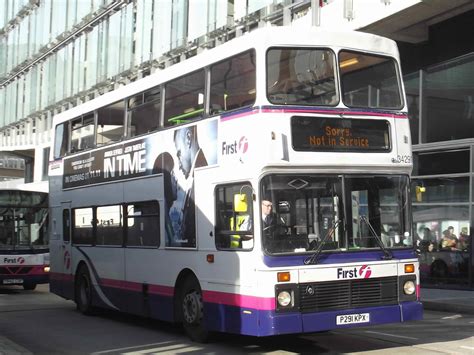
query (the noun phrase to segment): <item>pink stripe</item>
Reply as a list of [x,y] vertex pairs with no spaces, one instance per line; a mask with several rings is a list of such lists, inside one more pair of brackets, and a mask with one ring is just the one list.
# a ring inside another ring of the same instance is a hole
[[260,110],[256,109],[251,111],[237,114],[224,117],[221,117],[220,121],[228,121],[233,119],[242,118],[240,117],[250,116],[260,112]]
[[[271,297],[270,298],[250,296],[228,293],[213,291],[207,291],[203,290],[203,300],[206,302],[254,309],[263,310],[275,310],[275,299]],[[100,279],[100,285],[104,287],[109,287],[138,292],[142,292],[142,283],[133,282],[111,279]],[[174,296],[174,287],[159,285],[149,285],[149,293],[171,297]],[[57,273],[51,273],[50,278],[57,281],[70,281],[74,279],[73,275]]]
[[421,289],[419,284],[417,284],[416,287],[416,291],[417,299],[419,300],[421,296]]
[[[44,270],[44,266],[48,266],[46,265],[26,265],[22,265],[8,266],[4,266],[9,272],[10,273],[6,275],[14,276],[15,275],[19,276],[20,275],[43,275],[47,273]],[[22,273],[24,270],[25,272],[24,268],[32,268],[26,273]]]
[[44,266],[47,266],[45,265],[41,265],[37,266],[34,266],[32,270],[27,274],[32,275],[41,275],[48,274],[48,273],[44,271]]
[[155,285],[150,285],[149,288],[149,293],[162,295],[165,296],[170,296],[170,297],[174,296],[174,287],[165,286]]
[[223,304],[224,305],[237,306],[243,308],[249,308],[261,310],[275,310],[275,298],[269,298],[250,296],[228,293],[213,291],[203,291],[203,298],[204,302]]

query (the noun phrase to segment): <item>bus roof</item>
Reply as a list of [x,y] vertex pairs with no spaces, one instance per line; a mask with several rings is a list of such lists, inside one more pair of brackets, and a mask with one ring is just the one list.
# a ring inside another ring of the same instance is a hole
[[339,47],[352,50],[359,50],[399,58],[398,48],[395,41],[377,35],[354,31],[330,31],[315,27],[287,27],[279,26],[258,29],[244,34],[223,44],[196,55],[186,60],[170,66],[163,70],[159,70],[148,76],[102,95],[94,99],[58,114],[54,118],[53,127],[59,123],[66,121],[128,97],[156,86],[160,84],[224,59],[249,49],[255,48],[261,51],[274,46],[298,46]]

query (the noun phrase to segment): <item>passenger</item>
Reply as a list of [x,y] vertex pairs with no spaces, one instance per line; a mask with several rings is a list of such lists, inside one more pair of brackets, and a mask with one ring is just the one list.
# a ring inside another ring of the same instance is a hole
[[440,248],[443,250],[457,250],[457,246],[458,240],[456,236],[451,231],[455,229],[454,228],[450,226],[447,230],[443,231],[443,236],[440,243]]
[[470,236],[468,233],[468,229],[467,227],[463,227],[459,236],[458,241],[457,247],[460,251],[461,250],[467,251],[469,247],[470,240]]
[[454,233],[454,228],[453,226],[449,226],[448,229],[448,233],[449,231],[450,236],[456,239],[457,239],[457,237]]
[[430,228],[426,227],[423,227],[421,240],[419,244],[420,250],[426,252],[432,252],[435,246],[435,245],[432,234]]

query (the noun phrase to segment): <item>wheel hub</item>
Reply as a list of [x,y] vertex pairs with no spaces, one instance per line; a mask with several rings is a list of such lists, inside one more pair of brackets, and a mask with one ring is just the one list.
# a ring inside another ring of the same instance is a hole
[[197,324],[202,318],[202,300],[199,293],[194,291],[185,295],[183,302],[183,314],[185,321],[189,324]]

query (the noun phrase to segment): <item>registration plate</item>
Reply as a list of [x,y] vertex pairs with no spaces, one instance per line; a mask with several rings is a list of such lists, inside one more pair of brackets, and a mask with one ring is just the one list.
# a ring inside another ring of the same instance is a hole
[[366,323],[370,321],[370,314],[368,313],[359,313],[361,314],[356,314],[338,315],[336,318],[336,324],[338,325],[355,324],[362,323]]
[[3,284],[23,284],[23,279],[4,279],[3,282]]

